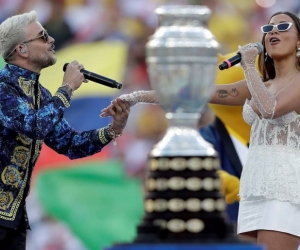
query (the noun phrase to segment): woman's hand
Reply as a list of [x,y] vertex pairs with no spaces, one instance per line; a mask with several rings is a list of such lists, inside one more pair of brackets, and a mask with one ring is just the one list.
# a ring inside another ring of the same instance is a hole
[[[131,93],[127,94],[124,94],[118,97],[122,100],[125,102],[131,107],[138,103],[150,104],[159,105],[159,103],[158,99],[154,90],[149,90],[151,91],[135,91]],[[110,116],[107,110],[112,108],[112,104],[107,107],[101,110],[100,118],[101,117],[105,117]]]
[[241,65],[244,69],[248,67],[255,67],[255,64],[256,58],[259,53],[259,51],[256,44],[254,43],[249,43],[251,44],[247,44],[241,47],[239,45],[239,49],[238,51],[241,55],[242,60],[241,61]]

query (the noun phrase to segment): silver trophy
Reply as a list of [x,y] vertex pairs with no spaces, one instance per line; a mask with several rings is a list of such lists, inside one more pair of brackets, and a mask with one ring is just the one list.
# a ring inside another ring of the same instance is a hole
[[217,56],[219,45],[215,38],[207,27],[207,23],[211,13],[210,9],[205,6],[163,6],[156,9],[156,13],[159,19],[159,26],[146,45],[148,72],[151,86],[155,91],[160,104],[166,112],[166,116],[169,122],[169,127],[165,136],[155,147],[151,153],[154,156],[170,156],[183,155],[187,156],[196,155],[215,155],[214,149],[203,140],[198,131],[197,124],[201,116],[201,112],[207,103],[212,93],[216,72]]
[[169,5],[156,8],[159,21],[159,26],[146,45],[146,58],[151,86],[160,104],[166,112],[166,116],[169,122],[168,130],[162,140],[155,145],[149,155],[148,161],[149,169],[146,181],[146,192],[144,198],[145,215],[137,230],[136,243],[163,242],[201,242],[209,240],[228,238],[229,233],[233,234],[233,229],[226,221],[226,205],[220,190],[220,180],[217,174],[219,167],[219,160],[218,155],[213,146],[202,138],[197,127],[201,114],[213,91],[217,68],[219,44],[208,28],[207,25],[211,12],[207,6],[175,6]]

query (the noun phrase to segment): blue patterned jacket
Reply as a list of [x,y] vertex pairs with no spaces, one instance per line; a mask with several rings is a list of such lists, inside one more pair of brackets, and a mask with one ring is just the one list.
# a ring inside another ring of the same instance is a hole
[[107,132],[107,127],[95,130],[80,132],[75,132],[64,118],[64,112],[70,105],[70,96],[60,87],[53,97],[50,92],[39,83],[39,74],[30,71],[8,63],[0,72],[0,186],[0,225],[11,228],[17,228],[24,217],[28,228],[28,224],[25,206],[25,199],[29,192],[31,175],[35,164],[39,155],[43,143],[59,153],[67,156],[71,159],[79,158],[91,155],[101,151],[104,146],[110,142]]

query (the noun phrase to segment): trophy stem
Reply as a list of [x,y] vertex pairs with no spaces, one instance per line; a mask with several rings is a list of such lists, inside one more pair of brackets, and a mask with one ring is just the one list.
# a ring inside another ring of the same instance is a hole
[[187,127],[192,128],[196,130],[198,122],[201,116],[201,114],[199,113],[167,113],[166,116],[169,122],[169,126],[172,127]]
[[169,121],[169,127],[165,135],[160,142],[155,145],[151,153],[152,157],[169,156],[212,156],[216,157],[217,153],[212,145],[203,139],[198,130],[197,124],[201,116],[201,113],[189,114],[171,113],[167,113],[166,116]]

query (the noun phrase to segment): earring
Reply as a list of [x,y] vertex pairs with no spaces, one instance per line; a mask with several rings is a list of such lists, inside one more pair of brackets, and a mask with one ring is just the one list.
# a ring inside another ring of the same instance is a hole
[[267,61],[268,57],[267,51],[265,54],[265,63]]
[[297,48],[296,57],[299,58],[300,56],[300,47]]

